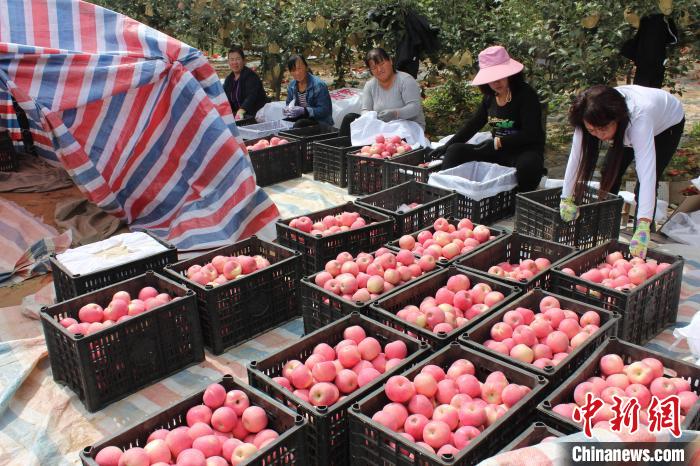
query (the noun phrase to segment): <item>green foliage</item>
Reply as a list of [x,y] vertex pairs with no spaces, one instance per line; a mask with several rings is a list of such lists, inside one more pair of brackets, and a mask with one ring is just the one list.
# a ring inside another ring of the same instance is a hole
[[482,100],[482,96],[479,90],[465,81],[457,79],[447,79],[446,84],[426,90],[426,97],[423,103],[426,120],[426,133],[435,139],[454,133],[475,110]]

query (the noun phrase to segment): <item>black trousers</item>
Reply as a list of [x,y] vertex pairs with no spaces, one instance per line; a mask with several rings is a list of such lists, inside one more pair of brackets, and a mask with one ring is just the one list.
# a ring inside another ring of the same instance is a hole
[[654,64],[637,64],[633,84],[647,87],[658,88],[662,87],[665,71],[664,63]]
[[350,126],[353,121],[360,117],[360,114],[356,113],[347,113],[344,117],[339,130],[339,137],[344,137],[342,136],[349,137],[350,135]]
[[503,150],[495,150],[492,140],[479,145],[456,143],[449,146],[443,159],[442,169],[452,168],[467,162],[478,161],[488,162],[510,167],[515,167],[519,191],[524,192],[536,190],[544,173],[545,173],[543,151],[534,149],[517,152],[510,152]]
[[[294,128],[300,128],[312,126],[317,126],[321,127],[323,131],[333,129],[330,125],[323,123],[311,118],[302,118],[294,121]],[[286,120],[289,121],[291,120]]]
[[[685,117],[681,122],[665,130],[654,138],[654,142],[656,154],[656,179],[655,194],[658,188],[658,180],[662,175],[676,151],[683,133]],[[623,152],[623,161],[619,172],[611,189],[612,193],[617,194],[620,190],[622,179],[629,166],[634,159],[634,150],[631,148],[625,148]],[[638,203],[639,187],[639,181],[636,182],[635,189],[635,199]],[[606,158],[610,156],[610,151],[607,152]],[[656,205],[654,208],[654,216],[655,214]],[[635,218],[635,229],[637,220]]]

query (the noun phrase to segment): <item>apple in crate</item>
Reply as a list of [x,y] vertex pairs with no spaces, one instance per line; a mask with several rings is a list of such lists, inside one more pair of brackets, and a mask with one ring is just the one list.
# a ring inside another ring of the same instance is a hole
[[[649,259],[633,258],[630,260],[625,259],[620,251],[616,251],[606,256],[606,260],[594,268],[588,270],[580,275],[581,279],[620,291],[630,290],[642,284],[648,279],[662,272],[672,265],[668,263],[659,263],[653,259]],[[571,268],[563,268],[561,272],[573,276],[577,275]],[[585,292],[586,288],[581,285],[576,285],[579,291]]]
[[487,226],[479,225],[474,226],[470,219],[462,219],[456,224],[451,224],[447,219],[440,217],[433,224],[434,233],[428,230],[421,231],[416,238],[412,235],[404,235],[399,240],[399,246],[404,249],[408,249],[417,254],[429,254],[437,260],[444,258],[449,260],[459,255],[470,251],[482,244],[494,238]]
[[504,278],[515,280],[529,280],[542,271],[551,266],[550,260],[545,258],[538,258],[534,259],[526,259],[522,260],[518,263],[514,263],[502,262],[489,268],[487,273]]
[[232,280],[238,279],[269,266],[271,262],[261,255],[249,256],[245,255],[233,256],[226,256],[218,255],[213,258],[211,262],[207,263],[203,266],[197,265],[190,266],[186,272],[186,277],[190,280],[201,285],[210,285],[214,287],[225,284]]
[[262,139],[257,142],[253,145],[246,147],[249,152],[252,151],[260,150],[268,148],[286,144],[289,142],[287,139],[281,138],[275,136],[269,139]]
[[412,150],[411,146],[403,141],[400,136],[396,135],[387,136],[383,135],[376,135],[374,144],[362,146],[360,150],[360,155],[368,156],[374,158],[390,158]]
[[328,215],[314,223],[309,217],[305,216],[292,219],[289,224],[290,228],[294,228],[313,235],[318,235],[327,236],[333,234],[344,232],[359,228],[376,223],[377,222],[369,222],[357,212],[345,212],[335,215]]

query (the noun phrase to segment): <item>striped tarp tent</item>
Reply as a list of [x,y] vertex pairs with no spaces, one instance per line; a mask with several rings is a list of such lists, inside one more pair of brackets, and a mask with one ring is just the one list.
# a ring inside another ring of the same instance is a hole
[[27,115],[37,154],[64,167],[89,200],[129,223],[133,230],[147,230],[183,249],[196,249],[225,244],[257,232],[278,218],[277,207],[256,184],[253,170],[235,125],[232,113],[217,75],[200,51],[122,15],[89,3],[76,0],[0,0],[0,122],[16,136],[18,126],[11,113],[11,95]]

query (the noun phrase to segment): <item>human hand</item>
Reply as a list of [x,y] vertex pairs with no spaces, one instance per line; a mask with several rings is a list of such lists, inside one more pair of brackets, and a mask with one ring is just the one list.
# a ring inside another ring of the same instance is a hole
[[432,150],[430,153],[431,160],[436,160],[440,159],[444,156],[446,152],[448,147],[447,145],[444,145]]
[[240,109],[236,112],[235,117],[236,120],[241,120],[243,117],[244,119],[245,111],[244,109]]
[[377,118],[382,121],[387,122],[391,121],[395,119],[396,119],[396,112],[393,110],[382,110],[384,111],[379,111],[377,114]]
[[290,107],[285,107],[283,110],[283,114],[288,118],[298,118],[304,115],[305,111],[304,107],[298,106],[294,106]]
[[638,257],[645,259],[646,257],[650,235],[650,222],[646,221],[640,221],[630,242],[629,249],[631,256]]
[[566,198],[562,198],[560,204],[560,218],[566,222],[570,222],[576,219],[579,216],[578,207],[571,196]]

